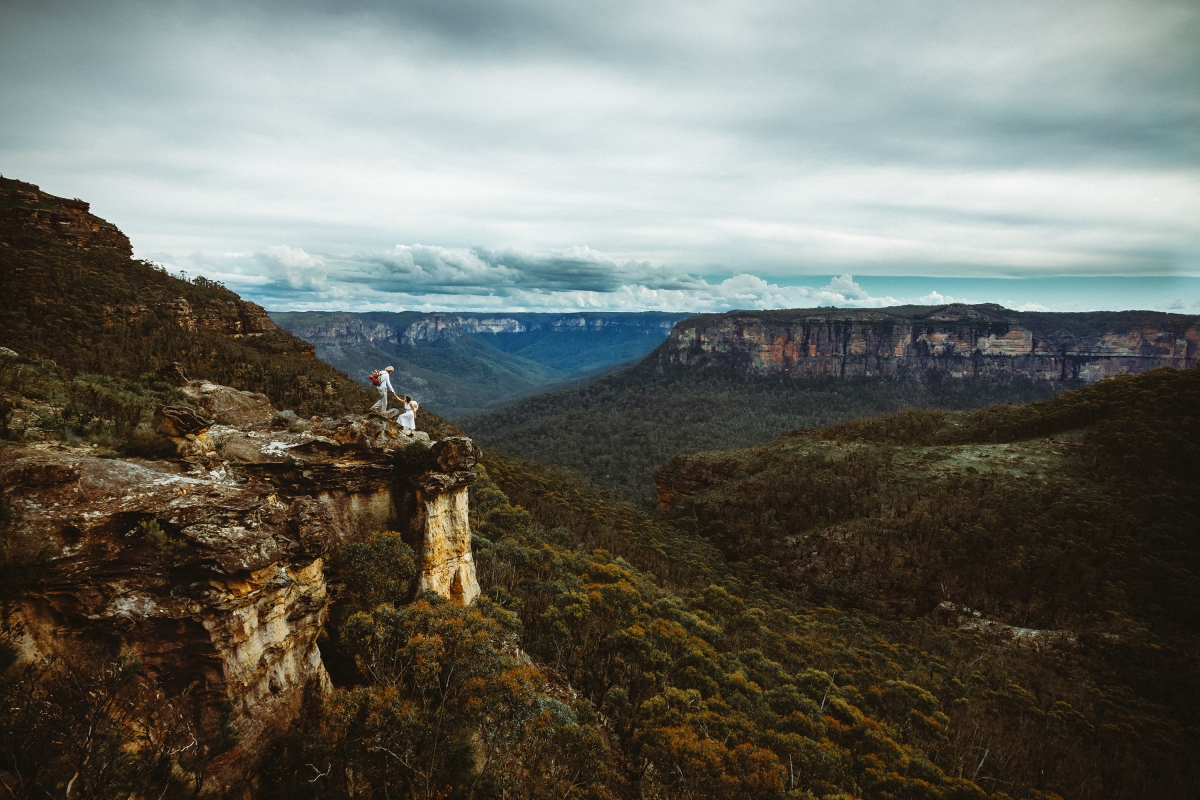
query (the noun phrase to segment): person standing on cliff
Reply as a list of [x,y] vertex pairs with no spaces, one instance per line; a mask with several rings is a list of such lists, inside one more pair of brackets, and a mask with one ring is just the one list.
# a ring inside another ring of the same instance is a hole
[[403,402],[404,412],[400,415],[399,420],[402,427],[409,431],[416,431],[415,417],[418,406],[417,402],[407,395],[404,395]]
[[394,367],[388,366],[379,376],[378,388],[380,393],[380,400],[371,407],[383,416],[388,418],[388,411],[387,407],[388,399],[388,395],[394,396],[398,402],[402,399],[395,393],[390,380],[391,373],[394,371]]

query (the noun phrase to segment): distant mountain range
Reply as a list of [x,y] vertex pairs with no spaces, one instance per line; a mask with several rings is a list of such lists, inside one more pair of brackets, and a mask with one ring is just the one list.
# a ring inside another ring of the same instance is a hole
[[371,369],[393,365],[397,369],[392,383],[442,415],[453,416],[494,407],[535,393],[601,374],[616,366],[637,361],[657,347],[687,314],[654,312],[632,313],[513,314],[490,315],[407,312],[273,312],[270,317],[282,328],[312,344],[318,356],[365,384]]

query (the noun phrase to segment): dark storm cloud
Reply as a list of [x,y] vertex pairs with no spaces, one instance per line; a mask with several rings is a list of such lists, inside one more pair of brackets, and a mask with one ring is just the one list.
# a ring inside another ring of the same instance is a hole
[[[0,3],[0,171],[82,198],[130,232],[138,251],[169,263],[239,276],[245,286],[270,287],[279,303],[320,296],[332,304],[380,294],[441,293],[465,298],[575,292],[627,304],[645,297],[706,298],[730,276],[747,274],[785,282],[810,273],[973,275],[1200,274],[1200,12],[1194,2],[638,2],[349,2],[255,0],[235,3]],[[743,281],[721,290],[731,303],[778,284]]]

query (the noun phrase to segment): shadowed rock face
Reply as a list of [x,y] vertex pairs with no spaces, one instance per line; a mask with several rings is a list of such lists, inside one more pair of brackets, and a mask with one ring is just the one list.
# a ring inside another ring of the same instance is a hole
[[345,544],[380,530],[400,530],[414,546],[420,559],[420,585],[465,605],[479,593],[470,549],[467,492],[479,450],[463,436],[430,444],[425,433],[409,435],[376,415],[292,423],[287,431],[273,430],[265,398],[205,383],[198,398],[233,398],[232,407],[215,403],[211,413],[219,418],[246,413],[257,420],[240,425],[214,424],[202,433],[210,445],[205,452],[182,446],[183,457],[168,462],[95,458],[89,448],[42,445],[0,451],[0,480],[12,519],[10,541],[50,550],[51,567],[14,606],[24,630],[24,659],[68,651],[79,637],[102,638],[139,657],[157,688],[172,694],[193,686],[205,726],[219,726],[222,712],[232,705],[227,722],[238,730],[237,745],[215,759],[205,779],[204,793],[218,797],[238,790],[272,742],[289,729],[309,694],[325,692],[329,683],[316,645],[330,605],[325,569]]
[[64,241],[77,247],[87,248],[100,247],[111,249],[127,257],[133,257],[130,240],[112,224],[91,214],[89,203],[78,199],[69,200],[44,193],[37,186],[9,180],[0,185],[0,217],[15,223],[30,234]]
[[249,336],[258,336],[265,332],[279,330],[263,307],[251,302],[242,300],[211,300],[194,304],[182,297],[162,305],[177,316],[180,327],[190,331],[200,329],[217,331],[233,338]]
[[953,305],[875,310],[816,309],[773,312],[742,312],[694,317],[677,325],[660,351],[660,363],[693,366],[725,366],[757,375],[895,376],[934,371],[954,377],[1011,375],[1048,380],[1093,382],[1107,376],[1139,372],[1165,366],[1183,369],[1195,366],[1200,355],[1200,321],[1198,317],[1149,312],[1110,312],[1091,314],[1039,314],[1015,312],[995,305]]
[[219,424],[249,426],[268,422],[272,420],[276,413],[268,398],[263,394],[239,390],[205,381],[188,381],[180,389]]

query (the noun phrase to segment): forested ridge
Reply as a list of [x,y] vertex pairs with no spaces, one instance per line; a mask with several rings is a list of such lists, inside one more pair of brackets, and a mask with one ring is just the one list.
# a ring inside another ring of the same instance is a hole
[[675,455],[695,451],[758,445],[797,427],[818,427],[836,422],[915,408],[968,409],[999,403],[1049,399],[1059,387],[1048,382],[1019,379],[965,379],[945,377],[937,373],[906,379],[816,377],[799,381],[786,376],[758,378],[731,369],[715,368],[698,369],[660,364],[656,351],[634,366],[585,385],[537,395],[487,413],[455,417],[455,421],[483,444],[518,456],[574,469],[590,480],[616,489],[645,505],[655,502],[653,473]]
[[[368,390],[313,356],[310,345],[280,329],[235,337],[219,330],[181,324],[181,299],[199,312],[216,309],[237,323],[243,300],[221,284],[201,278],[182,281],[149,262],[133,259],[118,248],[104,246],[81,247],[51,231],[31,227],[23,217],[34,212],[49,216],[63,211],[63,200],[37,191],[36,186],[0,177],[0,291],[6,301],[0,306],[0,344],[31,360],[51,362],[65,383],[77,379],[100,388],[119,380],[131,394],[156,393],[156,373],[178,361],[189,375],[245,390],[266,393],[276,407],[291,409],[303,415],[339,413],[370,406]],[[108,228],[128,246],[121,233],[101,219],[88,217],[92,226]]]

